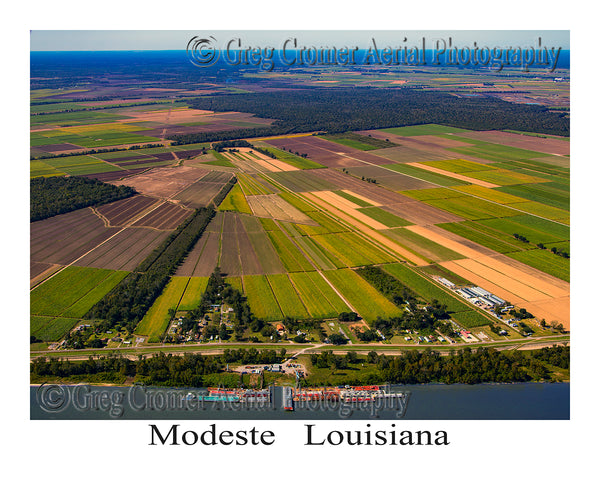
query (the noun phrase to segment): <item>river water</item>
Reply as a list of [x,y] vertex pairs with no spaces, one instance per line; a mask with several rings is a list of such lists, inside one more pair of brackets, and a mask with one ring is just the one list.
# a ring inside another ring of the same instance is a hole
[[207,402],[197,400],[204,392],[200,389],[177,389],[137,386],[79,386],[47,385],[30,387],[30,419],[76,419],[85,420],[100,419],[151,420],[333,420],[347,419],[464,420],[541,420],[570,419],[570,383],[545,384],[541,383],[523,383],[517,384],[450,385],[396,385],[389,387],[392,393],[406,393],[401,399],[368,404],[354,405],[323,401],[300,404],[296,402],[294,411],[283,410],[282,387],[272,387],[271,402],[252,406],[229,401]]

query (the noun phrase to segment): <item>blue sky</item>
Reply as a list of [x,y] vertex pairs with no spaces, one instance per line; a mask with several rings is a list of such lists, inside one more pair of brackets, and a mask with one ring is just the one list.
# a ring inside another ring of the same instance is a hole
[[372,37],[380,47],[389,46],[393,47],[419,45],[424,37],[426,41],[426,48],[433,48],[435,40],[442,38],[447,42],[450,37],[455,46],[473,46],[474,42],[479,46],[497,47],[520,46],[537,46],[541,36],[543,46],[569,49],[570,37],[568,30],[407,30],[390,31],[386,30],[337,31],[301,30],[255,30],[251,31],[235,30],[202,30],[198,31],[186,30],[32,30],[30,36],[30,51],[109,50],[184,50],[190,38],[194,36],[213,36],[217,41],[217,45],[224,45],[231,39],[240,38],[244,46],[280,47],[286,39],[293,37],[298,39],[299,44],[309,46],[369,46]]

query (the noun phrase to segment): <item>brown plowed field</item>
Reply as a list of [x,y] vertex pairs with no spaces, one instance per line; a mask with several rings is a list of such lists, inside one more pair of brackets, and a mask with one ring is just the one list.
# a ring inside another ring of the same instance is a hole
[[[149,169],[149,167],[140,167],[142,168],[129,169],[118,171],[97,173],[93,174],[81,175],[88,178],[93,178],[101,181],[109,183],[113,183],[125,178],[139,174]],[[118,185],[127,184],[122,182],[120,183],[115,183]]]
[[103,222],[89,207],[32,223],[30,229],[30,260],[38,262],[66,265],[72,262],[88,251],[115,234],[120,229],[113,227],[105,227]]
[[[324,148],[320,145],[304,141],[305,138],[315,138],[313,137],[294,137],[292,138],[280,138],[267,140],[268,143],[281,149],[291,150],[300,154],[307,154],[309,159],[327,167],[336,168],[365,165],[357,159],[351,158],[338,154],[331,150]],[[326,141],[326,145],[332,143]]]
[[235,226],[236,230],[236,239],[238,244],[239,252],[242,268],[242,274],[244,275],[263,274],[264,273],[258,258],[257,254],[253,248],[247,233],[239,215],[235,214],[235,218],[236,222]]
[[37,149],[47,153],[60,152],[68,150],[80,149],[81,147],[77,145],[68,143],[64,143],[60,144],[54,144],[38,146],[36,147]]
[[[385,155],[398,162],[405,163],[408,161],[419,161],[451,159],[461,158],[483,163],[494,163],[490,160],[480,159],[448,151],[438,142],[433,140],[428,136],[402,136],[382,131],[374,130],[370,130],[362,133],[372,135],[372,137],[380,139],[387,139],[402,146],[377,151],[377,155]],[[461,146],[470,146],[470,144],[464,144]],[[423,141],[422,137],[429,137]],[[396,152],[390,152],[396,148]],[[387,153],[385,150],[391,150]]]
[[121,200],[97,207],[96,208],[97,211],[108,220],[110,226],[120,226],[126,224],[141,214],[157,202],[158,201],[154,198],[142,195],[134,195],[134,196]]
[[198,276],[193,274],[195,269],[198,261],[206,244],[207,240],[212,233],[206,231],[202,236],[196,243],[192,249],[185,258],[184,262],[180,265],[175,274],[177,276]]
[[224,215],[223,212],[217,211],[214,217],[209,224],[201,237],[196,243],[176,272],[176,276],[209,276],[217,265],[219,254],[221,233]]
[[432,225],[440,223],[450,223],[463,221],[463,218],[417,201],[407,202],[383,205],[381,208],[405,219],[408,221],[417,225]]
[[145,228],[135,228],[129,227],[124,229],[116,235],[77,261],[75,265],[99,268],[128,271],[133,271],[145,257],[151,253],[167,236],[168,232],[161,231]]
[[[108,159],[103,159],[105,162],[118,164],[118,163],[131,161],[136,160],[152,160],[153,158],[152,156],[144,155],[130,155],[132,156],[127,156],[123,157]],[[98,158],[93,155],[95,158]]]
[[468,258],[477,258],[483,256],[495,255],[496,252],[471,241],[435,226],[425,226],[416,225],[405,227],[405,228],[412,231],[417,234],[425,237]]
[[222,272],[228,275],[233,276],[241,275],[242,270],[238,243],[237,239],[236,222],[236,215],[230,212],[225,212],[222,230],[221,243],[221,252],[219,261],[219,265]]
[[169,198],[180,192],[193,183],[206,175],[209,171],[198,168],[181,166],[177,167],[155,168],[147,172],[117,181],[108,182],[117,185],[125,185],[133,187],[140,193],[161,198]]
[[487,142],[494,143],[544,153],[551,155],[569,155],[570,151],[570,142],[556,138],[549,137],[545,138],[499,131],[472,131],[468,132],[462,132],[458,135],[466,138],[470,138]]
[[214,197],[218,194],[226,183],[232,178],[233,174],[229,172],[215,171],[211,171],[194,183],[177,194],[172,199],[190,208],[196,208],[205,207],[209,205]]
[[165,202],[133,224],[136,227],[149,227],[161,230],[170,230],[174,229],[188,216],[193,212],[189,211],[180,206],[169,202]]

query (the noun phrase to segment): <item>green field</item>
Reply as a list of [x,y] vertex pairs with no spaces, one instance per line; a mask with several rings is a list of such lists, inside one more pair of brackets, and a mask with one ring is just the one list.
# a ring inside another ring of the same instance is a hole
[[458,133],[468,131],[468,130],[448,126],[433,124],[425,124],[423,125],[417,125],[385,129],[381,131],[403,136],[435,135],[450,133]]
[[187,277],[172,277],[160,296],[155,301],[135,329],[135,333],[139,335],[148,336],[150,341],[156,341],[162,337],[170,322],[169,309],[176,309],[181,300],[187,285]]
[[487,219],[497,217],[511,217],[521,213],[510,208],[481,199],[467,196],[442,199],[427,200],[423,202],[449,212],[469,220]]
[[502,204],[510,204],[522,202],[525,200],[521,197],[509,194],[498,190],[477,185],[456,186],[456,190],[482,198],[494,202]]
[[311,237],[305,235],[303,236],[295,237],[295,241],[301,248],[321,270],[330,270],[345,267],[344,263],[331,252],[318,243]]
[[30,326],[31,334],[44,341],[57,341],[70,331],[84,314],[125,277],[129,272],[116,271],[73,266],[65,269],[33,290],[30,295],[30,309],[31,315]]
[[273,193],[273,192],[249,175],[241,173],[236,173],[236,176],[239,184],[240,184],[245,195],[265,195]]
[[288,272],[310,271],[315,269],[298,249],[291,241],[280,229],[276,231],[267,231],[267,233],[277,254]]
[[54,342],[58,341],[68,332],[73,329],[80,320],[71,318],[61,317],[53,317],[31,316],[30,323],[30,335],[34,336],[38,339],[47,342]]
[[323,272],[325,275],[348,301],[352,304],[362,318],[369,322],[373,322],[379,317],[387,318],[401,315],[401,310],[389,301],[365,280],[352,270],[348,269],[341,269]]
[[488,144],[479,144],[468,147],[449,148],[448,150],[458,153],[488,160],[502,161],[511,160],[528,159],[545,156],[545,154],[543,153],[497,144],[486,143]]
[[529,215],[520,215],[508,218],[500,218],[484,220],[480,220],[478,223],[512,236],[514,232],[525,237],[533,244],[542,243],[549,243],[570,239],[570,231],[569,227],[547,220]]
[[281,321],[284,317],[275,297],[266,276],[262,275],[247,275],[243,277],[244,292],[247,297],[250,308],[256,317],[268,321]]
[[266,175],[275,181],[293,192],[305,192],[325,190],[336,190],[338,187],[334,184],[313,174],[309,171],[303,170],[295,170],[297,171],[279,172],[270,172]]
[[510,235],[497,231],[474,222],[465,221],[456,223],[438,224],[437,226],[491,249],[500,253],[506,253],[529,248],[526,244],[520,242]]
[[128,117],[121,115],[117,115],[109,113],[104,113],[96,111],[81,111],[77,112],[51,113],[44,115],[32,115],[30,118],[30,125],[55,125],[59,126],[82,125],[105,123],[128,118]]
[[187,284],[179,303],[178,310],[184,310],[182,311],[192,310],[198,306],[208,283],[208,277],[190,277],[188,282],[188,277],[173,277],[171,281],[177,282],[179,278],[185,280]]
[[324,213],[317,211],[310,211],[305,213],[320,226],[315,226],[300,224],[297,226],[308,235],[316,235],[330,233],[336,233],[347,232],[350,230]]
[[570,199],[569,184],[565,185],[557,182],[542,183],[526,185],[520,185],[504,186],[497,189],[497,190],[521,197],[528,200],[534,201],[568,211],[570,207]]
[[[547,250],[535,249],[519,252],[508,253],[507,256],[531,266],[539,270],[554,276],[568,282],[570,281],[570,260],[554,254],[550,250],[549,246]],[[563,248],[564,251],[569,251],[569,248]]]
[[395,143],[351,132],[347,132],[339,134],[333,134],[321,135],[320,138],[363,151],[394,147],[398,145]]
[[536,202],[531,201],[529,202],[517,203],[511,204],[511,207],[518,209],[531,214],[543,217],[549,219],[554,220],[558,220],[564,218],[569,218],[570,214],[569,211],[564,210],[546,205]]
[[332,318],[337,317],[340,312],[349,311],[349,307],[345,303],[322,277],[318,272],[306,272],[304,273],[293,273],[288,276],[292,282],[311,318]]
[[295,155],[293,153],[284,151],[279,149],[272,146],[268,146],[261,144],[260,148],[268,151],[276,156],[278,160],[280,160],[290,165],[302,170],[325,168],[320,164],[307,158]]
[[330,251],[336,257],[346,265],[352,267],[383,263],[395,262],[394,258],[364,240],[354,232],[341,233],[317,235],[311,237],[324,248]]
[[239,184],[236,183],[230,191],[217,210],[224,211],[232,211],[236,212],[245,213],[252,216],[252,211],[246,200],[245,196]]
[[316,212],[317,208],[312,206],[305,201],[300,198],[296,195],[290,193],[284,192],[280,192],[279,196],[287,202],[299,210],[304,213],[312,212]]
[[412,223],[400,217],[378,207],[366,207],[357,209],[358,211],[379,222],[390,228],[412,225]]
[[492,183],[496,185],[502,186],[526,183],[532,183],[545,182],[545,179],[513,170],[499,169],[492,170],[469,172],[466,175],[470,177]]
[[64,173],[57,169],[40,160],[30,160],[30,177],[46,176],[59,175],[63,175]]
[[301,319],[308,318],[308,313],[290,280],[288,276],[284,274],[277,275],[268,275],[267,278],[275,297],[284,316],[297,319]]
[[449,172],[462,174],[468,172],[472,172],[488,170],[495,170],[495,167],[468,160],[460,159],[453,160],[448,160],[432,161],[422,162],[423,164],[443,170],[449,171]]
[[492,320],[487,317],[483,314],[478,311],[474,310],[469,310],[452,314],[452,318],[461,325],[466,328],[472,328],[487,325],[493,324]]
[[126,276],[128,272],[73,266],[69,266],[30,292],[30,302],[31,314],[41,316],[68,316],[74,318],[78,318],[82,316],[107,293]]

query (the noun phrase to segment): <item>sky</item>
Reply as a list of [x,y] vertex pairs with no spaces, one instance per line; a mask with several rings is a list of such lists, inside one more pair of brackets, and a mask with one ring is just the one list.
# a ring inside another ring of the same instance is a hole
[[239,38],[244,46],[280,48],[288,38],[296,38],[299,45],[349,47],[356,46],[368,48],[373,37],[379,46],[397,47],[419,45],[425,39],[426,48],[434,48],[434,43],[439,39],[443,39],[448,45],[451,38],[454,46],[473,46],[475,42],[481,47],[537,46],[540,38],[542,46],[569,49],[571,32],[566,30],[391,30],[369,30],[213,30],[31,30],[30,35],[30,51],[63,51],[126,50],[185,50],[188,41],[195,36],[213,36],[223,49],[230,40]]

